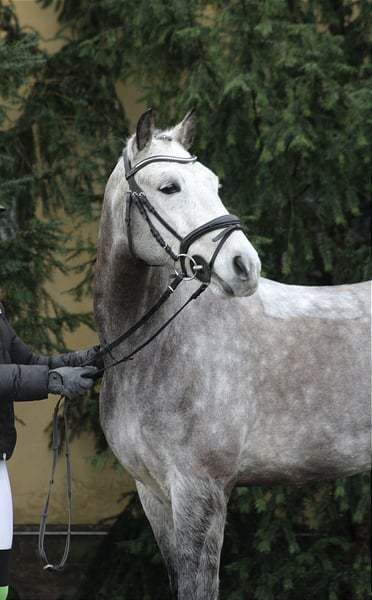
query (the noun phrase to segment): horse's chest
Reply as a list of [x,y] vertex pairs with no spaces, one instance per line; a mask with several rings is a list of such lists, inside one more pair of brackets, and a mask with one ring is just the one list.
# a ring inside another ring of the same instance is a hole
[[135,478],[140,469],[139,451],[138,451],[141,438],[140,425],[136,415],[136,411],[132,411],[127,401],[125,388],[122,386],[115,385],[115,381],[111,376],[106,376],[103,382],[100,395],[100,422],[106,438],[109,445],[119,461],[131,474]]
[[[197,448],[201,455],[209,454],[212,447],[216,461],[219,454],[239,452],[239,448],[235,448],[242,436],[241,430],[247,426],[247,404],[244,400],[238,378],[232,376],[231,368],[226,367],[216,353],[213,361],[207,361],[207,356],[200,353],[200,345],[194,348],[184,345],[179,347],[176,362],[164,360],[164,353],[160,351],[151,356],[144,356],[134,365],[128,365],[126,374],[119,385],[111,384],[113,402],[103,404],[111,406],[102,424],[109,442],[119,459],[132,474],[140,474],[141,479],[151,474],[162,479],[168,464],[178,456],[183,461],[183,453],[189,453],[188,460],[193,460],[192,451]],[[221,421],[221,411],[228,416]],[[202,439],[207,449],[200,448]],[[234,449],[229,448],[234,439]]]

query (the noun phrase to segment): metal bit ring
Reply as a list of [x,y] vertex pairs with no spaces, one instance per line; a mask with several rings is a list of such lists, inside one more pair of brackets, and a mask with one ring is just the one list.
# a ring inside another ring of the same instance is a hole
[[190,281],[194,279],[197,275],[198,267],[198,265],[194,258],[190,255],[181,253],[177,255],[177,262],[181,258],[188,259],[190,263],[190,267],[193,273],[194,274],[190,276],[182,274],[178,272],[175,266],[174,265],[174,270],[177,277],[178,277],[182,276],[185,281]]

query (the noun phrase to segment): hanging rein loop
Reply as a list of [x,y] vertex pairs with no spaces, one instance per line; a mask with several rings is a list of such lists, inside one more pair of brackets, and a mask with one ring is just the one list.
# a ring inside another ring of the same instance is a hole
[[[67,414],[68,412],[68,403],[67,399],[61,396],[58,401],[55,407],[53,417],[53,423],[52,446],[53,455],[51,473],[47,496],[41,517],[38,540],[38,551],[41,558],[45,563],[44,570],[62,571],[66,563],[70,549],[71,535],[72,507],[72,477],[69,444],[69,435]],[[64,401],[63,412],[63,420],[65,436],[64,435],[65,449],[66,473],[66,485],[67,503],[68,521],[66,533],[66,540],[63,555],[59,563],[51,563],[47,556],[45,548],[45,538],[49,508],[58,457],[61,446],[61,433],[59,429],[59,413],[60,405],[62,400]]]

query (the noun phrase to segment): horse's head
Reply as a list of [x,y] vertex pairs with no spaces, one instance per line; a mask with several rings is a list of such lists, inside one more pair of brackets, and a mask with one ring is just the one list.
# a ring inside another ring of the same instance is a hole
[[[159,265],[174,264],[176,256],[182,252],[182,240],[192,232],[197,234],[188,239],[189,243],[184,251],[188,256],[197,257],[197,272],[200,279],[205,276],[209,279],[214,291],[223,296],[250,296],[257,289],[260,271],[260,261],[256,251],[239,227],[238,220],[229,216],[219,197],[219,179],[213,172],[197,161],[181,162],[191,157],[188,151],[191,145],[194,131],[194,115],[190,113],[172,129],[161,131],[155,129],[151,110],[143,114],[138,123],[136,133],[129,140],[125,151],[126,159],[126,175],[135,199],[127,211],[127,242],[133,254],[147,263]],[[195,263],[187,258],[182,265],[191,270]],[[196,230],[206,223],[207,227],[198,234]],[[150,160],[155,156],[160,158],[157,162]],[[138,203],[136,193],[141,195]],[[212,221],[225,215],[224,219]],[[167,159],[180,159],[175,162]],[[134,174],[128,178],[131,170]],[[211,268],[208,274],[208,264]]]

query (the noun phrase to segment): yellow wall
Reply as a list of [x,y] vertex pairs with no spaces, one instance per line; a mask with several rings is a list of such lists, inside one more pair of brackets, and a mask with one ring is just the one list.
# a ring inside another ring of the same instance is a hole
[[[17,423],[18,442],[13,458],[8,462],[14,498],[15,524],[38,523],[49,478],[51,454],[48,448],[49,434],[44,431],[50,422],[56,399],[51,397],[46,401],[31,403],[20,403],[16,405],[16,415],[25,424]],[[133,488],[133,480],[123,471],[114,471],[111,463],[99,472],[88,463],[94,452],[94,441],[92,436],[85,434],[72,443],[71,449],[73,466],[73,523],[78,524],[94,524],[107,517],[117,514],[125,504],[122,495]],[[58,29],[56,14],[50,9],[43,10],[34,0],[15,0],[14,2],[21,25],[36,29],[43,38],[42,45],[51,53],[61,48],[62,42],[51,40]],[[91,302],[87,300],[80,304],[75,303],[69,294],[61,294],[78,281],[73,277],[64,277],[58,272],[48,290],[69,310],[78,312],[91,309]],[[50,523],[65,522],[65,500],[63,462],[62,457],[57,472],[54,496],[50,512]],[[117,88],[128,116],[133,122],[137,119],[143,108],[137,101],[138,96],[133,88],[121,83]],[[97,342],[95,334],[82,326],[77,333],[66,335],[66,344],[73,349],[79,349],[91,346]],[[86,233],[96,237],[96,226],[92,226]]]

